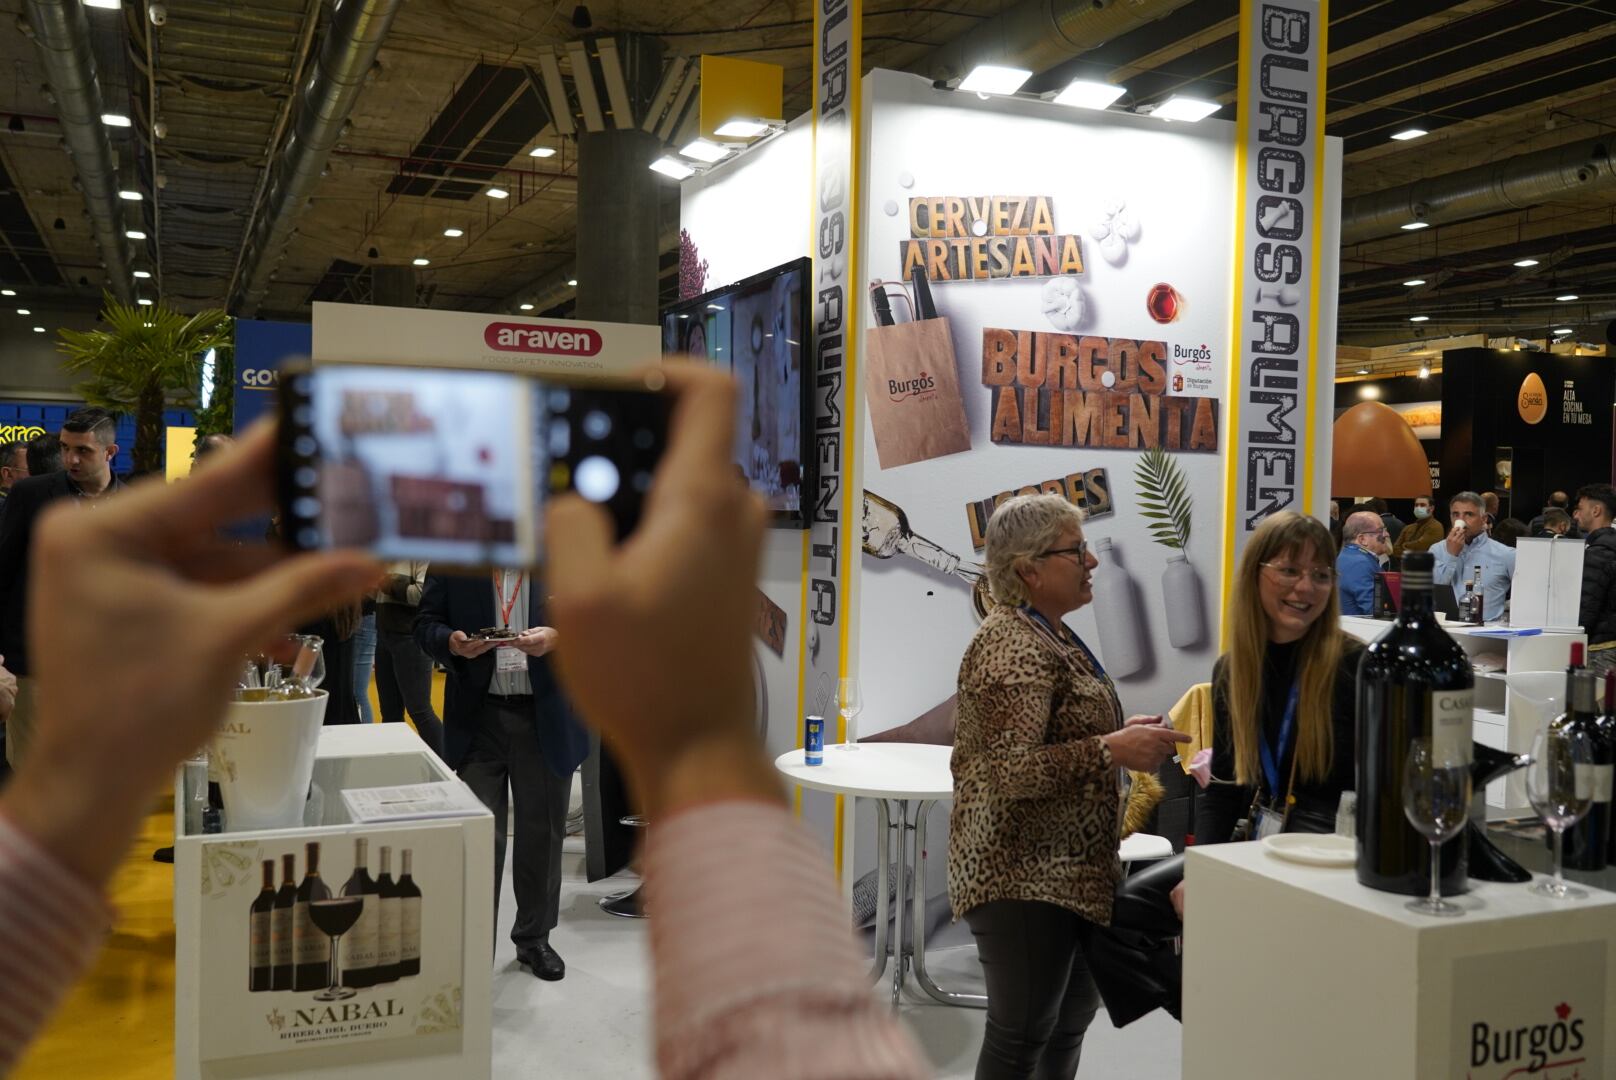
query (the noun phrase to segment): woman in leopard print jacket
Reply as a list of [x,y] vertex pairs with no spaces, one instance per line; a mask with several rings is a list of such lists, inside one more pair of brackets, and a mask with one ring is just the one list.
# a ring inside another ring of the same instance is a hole
[[1093,652],[1061,621],[1064,615],[1092,601],[1091,578],[1099,564],[1083,539],[1081,512],[1061,496],[1037,495],[1011,498],[994,513],[986,532],[987,577],[997,604],[969,644],[959,671],[958,723],[952,761],[954,792],[948,860],[949,894],[954,913],[966,920],[975,936],[987,983],[988,1015],[977,1080],[1072,1077],[1077,1071],[1084,1034],[1098,1007],[1098,995],[1080,944],[1087,923],[1107,925],[1119,872],[1116,858],[1123,808],[1119,769],[1155,771],[1187,737],[1166,729],[1154,715],[1124,721],[1116,691]]

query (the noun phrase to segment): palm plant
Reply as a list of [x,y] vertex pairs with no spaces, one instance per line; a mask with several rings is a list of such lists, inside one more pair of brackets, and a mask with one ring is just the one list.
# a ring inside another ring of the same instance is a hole
[[137,475],[161,470],[164,447],[163,411],[170,401],[183,407],[194,406],[199,389],[202,357],[210,349],[229,345],[232,338],[230,321],[223,310],[211,309],[189,316],[159,305],[148,307],[123,305],[106,294],[101,318],[106,328],[88,331],[60,330],[58,347],[67,370],[90,376],[75,388],[88,403],[135,418],[136,436],[131,458]]

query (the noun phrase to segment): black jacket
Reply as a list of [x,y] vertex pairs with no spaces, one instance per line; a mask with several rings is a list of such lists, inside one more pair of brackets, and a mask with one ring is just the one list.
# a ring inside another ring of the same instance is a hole
[[[495,605],[489,576],[451,576],[428,572],[413,633],[422,650],[448,669],[444,708],[446,764],[457,769],[471,747],[495,667],[493,650],[470,660],[452,654],[447,644],[455,629],[469,633],[495,624]],[[589,737],[562,693],[548,657],[528,658],[527,667],[534,698],[536,736],[547,767],[559,777],[569,777],[589,753]],[[542,607],[530,602],[529,623],[542,626]]]
[[[25,479],[15,482],[0,512],[0,651],[7,669],[20,677],[30,674],[27,655],[26,629],[27,587],[33,531],[40,514],[48,505],[61,499],[79,496],[80,490],[64,470]],[[124,486],[115,474],[106,493],[112,493]]]
[[1591,645],[1616,640],[1616,529],[1607,526],[1594,531],[1586,537],[1579,622],[1587,634]]

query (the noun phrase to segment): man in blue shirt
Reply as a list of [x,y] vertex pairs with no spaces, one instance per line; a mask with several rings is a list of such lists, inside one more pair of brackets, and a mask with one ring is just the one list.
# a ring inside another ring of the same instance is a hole
[[1465,582],[1473,579],[1476,569],[1480,568],[1485,621],[1493,622],[1503,618],[1508,600],[1515,563],[1516,551],[1492,539],[1486,532],[1486,510],[1481,496],[1469,491],[1456,494],[1450,501],[1451,530],[1443,542],[1432,547],[1435,583],[1452,586],[1457,596],[1463,597]]
[[1380,558],[1388,552],[1389,532],[1379,515],[1370,511],[1360,511],[1350,515],[1342,528],[1342,548],[1337,560],[1337,573],[1342,615],[1375,615],[1375,574],[1380,568]]

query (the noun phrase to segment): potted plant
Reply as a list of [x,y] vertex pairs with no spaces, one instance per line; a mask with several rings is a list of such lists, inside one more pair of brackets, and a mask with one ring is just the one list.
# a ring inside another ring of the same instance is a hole
[[209,349],[228,347],[232,339],[231,323],[224,311],[212,308],[189,316],[160,305],[147,307],[123,305],[106,294],[101,318],[106,328],[87,331],[60,330],[58,348],[65,355],[64,368],[89,377],[75,387],[89,404],[134,417],[136,434],[132,454],[134,473],[141,475],[161,471],[165,443],[163,411],[170,402],[185,408],[195,406],[201,375],[202,358]]

